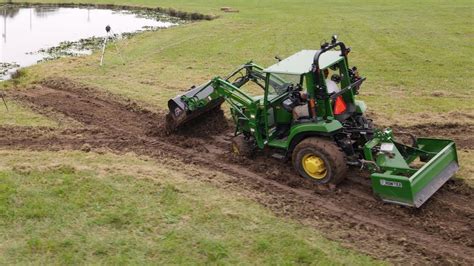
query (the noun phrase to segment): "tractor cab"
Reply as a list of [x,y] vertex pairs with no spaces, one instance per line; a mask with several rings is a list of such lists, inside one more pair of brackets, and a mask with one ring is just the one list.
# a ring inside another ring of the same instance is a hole
[[[324,47],[320,50],[303,50],[263,70],[266,75],[264,103],[265,109],[265,135],[269,145],[277,148],[290,146],[288,132],[293,132],[297,128],[310,134],[323,134],[341,126],[343,122],[354,115],[362,115],[365,110],[365,104],[361,101],[356,101],[354,96],[358,93],[359,85],[365,80],[358,76],[355,69],[349,69],[346,55],[327,46],[328,51],[324,51]],[[275,92],[270,85],[276,79],[286,80],[288,85],[285,93]],[[315,125],[319,130],[314,130]]]

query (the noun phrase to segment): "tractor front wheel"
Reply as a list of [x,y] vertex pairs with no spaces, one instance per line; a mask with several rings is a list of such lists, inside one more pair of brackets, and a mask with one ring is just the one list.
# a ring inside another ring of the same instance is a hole
[[337,184],[344,179],[347,169],[344,153],[339,148],[336,143],[330,140],[316,137],[311,137],[305,139],[298,144],[296,146],[292,154],[292,161],[294,167],[300,175],[313,181],[318,184]]
[[254,149],[250,141],[246,139],[243,135],[238,135],[233,138],[232,141],[231,145],[232,151],[235,155],[240,156],[247,157],[251,157],[253,154]]

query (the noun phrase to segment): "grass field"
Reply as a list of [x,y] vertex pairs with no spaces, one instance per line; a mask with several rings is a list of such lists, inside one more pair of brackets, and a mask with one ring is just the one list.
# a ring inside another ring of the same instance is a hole
[[36,126],[53,127],[57,127],[58,123],[42,115],[36,113],[27,107],[21,105],[14,101],[7,100],[6,99],[7,107],[4,106],[0,107],[1,111],[0,121],[0,125],[5,126],[30,126],[34,127]]
[[[0,265],[14,264],[195,264],[260,264],[265,263],[282,265],[295,264],[356,264],[365,265],[377,263],[369,258],[344,249],[337,244],[323,238],[316,231],[276,217],[239,193],[220,190],[193,180],[169,166],[172,162],[158,162],[132,155],[120,155],[73,152],[34,152],[0,151]],[[213,174],[194,167],[188,168],[188,172],[207,174]]]
[[[273,64],[275,54],[284,57],[302,49],[317,49],[321,41],[335,33],[352,48],[349,64],[356,65],[367,80],[360,94],[379,123],[405,125],[454,122],[474,124],[474,85],[473,68],[474,4],[468,0],[442,1],[438,0],[418,1],[401,0],[388,2],[355,0],[318,1],[304,0],[219,1],[203,0],[148,0],[50,1],[36,0],[41,2],[111,3],[153,7],[157,6],[220,16],[216,20],[190,23],[175,28],[142,34],[118,44],[126,60],[125,66],[111,48],[104,67],[99,67],[99,54],[78,58],[67,58],[44,63],[25,69],[21,79],[1,84],[7,89],[26,86],[48,77],[64,77],[127,97],[153,110],[165,109],[167,99],[216,75],[225,75],[241,63],[251,60],[265,66]],[[148,263],[249,264],[367,264],[378,263],[321,236],[317,230],[275,215],[237,191],[230,191],[190,179],[190,170],[206,175],[213,174],[194,166],[184,165],[177,162],[158,162],[131,154],[120,156],[107,153],[5,151],[0,152],[0,264],[144,264]],[[14,102],[9,102],[10,112],[0,118],[1,126],[38,126],[59,127],[58,123]],[[458,175],[473,181],[474,151],[467,150],[459,153],[464,166]],[[219,10],[223,5],[239,9],[240,13],[224,13]]]

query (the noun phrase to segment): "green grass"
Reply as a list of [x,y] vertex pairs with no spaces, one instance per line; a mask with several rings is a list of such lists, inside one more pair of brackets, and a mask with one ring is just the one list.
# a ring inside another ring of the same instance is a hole
[[[431,114],[432,119],[439,119],[439,114],[453,111],[474,114],[473,69],[474,48],[471,44],[474,31],[473,2],[468,0],[442,1],[438,0],[420,1],[399,0],[382,3],[378,1],[320,0],[277,1],[271,0],[254,1],[166,0],[161,1],[143,0],[101,0],[93,1],[61,1],[62,2],[108,3],[167,7],[210,14],[220,15],[220,19],[195,23],[163,31],[144,34],[119,44],[126,58],[127,64],[122,66],[120,58],[112,53],[106,56],[106,67],[100,69],[98,54],[75,60],[65,59],[38,65],[28,70],[23,82],[39,79],[49,76],[61,75],[141,101],[154,108],[165,108],[166,100],[194,84],[198,84],[217,75],[224,75],[240,64],[252,59],[265,66],[275,63],[273,58],[276,54],[285,57],[301,49],[316,49],[322,39],[328,39],[334,33],[353,48],[350,63],[358,66],[362,74],[368,78],[360,97],[367,101],[370,110],[378,114],[378,119],[400,119],[409,123],[416,114]],[[218,10],[222,6],[229,6],[239,9],[239,13],[223,13]],[[442,92],[442,98],[435,96],[433,92]],[[464,117],[453,116],[454,121]]]
[[[118,156],[114,155],[74,152],[35,152],[1,151],[0,178],[0,264],[152,264],[276,264],[359,264],[364,265],[377,263],[369,258],[343,248],[336,243],[325,239],[314,230],[274,216],[267,210],[239,194],[218,189],[176,172],[170,165],[183,169],[176,161],[157,162],[131,155]],[[186,166],[193,174],[211,174],[192,166]]]
[[472,186],[474,186],[474,151],[465,149],[466,150],[462,150],[458,151],[458,154],[461,166],[459,171],[456,176],[465,180],[466,180],[466,182]]
[[3,105],[0,101],[0,110],[1,113],[0,118],[0,125],[5,126],[30,126],[35,127],[39,126],[50,127],[57,127],[58,123],[42,115],[36,113],[27,107],[20,105],[13,101],[7,100],[8,111]]

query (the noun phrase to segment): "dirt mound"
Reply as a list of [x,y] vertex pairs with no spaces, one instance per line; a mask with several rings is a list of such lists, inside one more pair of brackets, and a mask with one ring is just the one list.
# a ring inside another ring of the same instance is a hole
[[42,108],[47,108],[77,121],[84,126],[81,130],[59,131],[42,131],[0,128],[4,138],[0,143],[2,147],[45,149],[81,149],[86,143],[91,151],[104,148],[119,152],[133,152],[165,160],[172,158],[199,165],[212,171],[224,173],[228,178],[224,180],[208,173],[192,173],[192,177],[201,179],[221,187],[236,189],[280,215],[294,218],[323,232],[326,237],[340,241],[344,246],[348,246],[378,258],[398,263],[455,263],[472,265],[474,261],[474,209],[469,203],[474,202],[474,190],[459,180],[451,181],[420,209],[414,209],[383,203],[372,198],[371,184],[367,174],[356,169],[351,169],[346,180],[333,191],[318,191],[315,186],[297,176],[289,163],[279,161],[262,152],[252,159],[242,159],[232,156],[228,147],[233,132],[221,112],[211,113],[180,131],[170,136],[161,133],[164,114],[131,107],[127,102],[66,80],[48,80],[41,85],[29,90],[15,92],[17,98]]
[[[28,90],[17,92],[16,98],[29,102],[43,108],[53,109],[60,113],[81,123],[86,127],[93,126],[98,130],[109,133],[112,132],[139,136],[148,135],[158,127],[161,122],[162,115],[138,107],[138,105],[132,102],[121,102],[111,98],[104,94],[85,86],[79,86],[61,79],[59,80],[49,80],[43,83],[43,86],[37,86]],[[57,109],[60,105],[60,110]]]
[[160,137],[185,136],[193,137],[206,138],[224,133],[230,129],[230,123],[224,115],[224,112],[218,107],[199,116],[170,132],[168,128],[166,120],[170,118],[166,117],[161,117],[161,121],[154,131],[153,136]]
[[419,124],[414,126],[406,127],[399,125],[395,125],[391,126],[394,130],[395,133],[400,132],[407,132],[415,135],[418,137],[435,137],[453,139],[458,147],[470,149],[474,149],[474,124],[447,123],[439,124],[441,123],[428,123],[424,124]]
[[178,128],[176,132],[172,133],[175,135],[180,135],[193,137],[208,138],[211,136],[222,134],[231,129],[230,123],[224,115],[224,113],[221,108],[216,108],[186,123],[186,126]]

